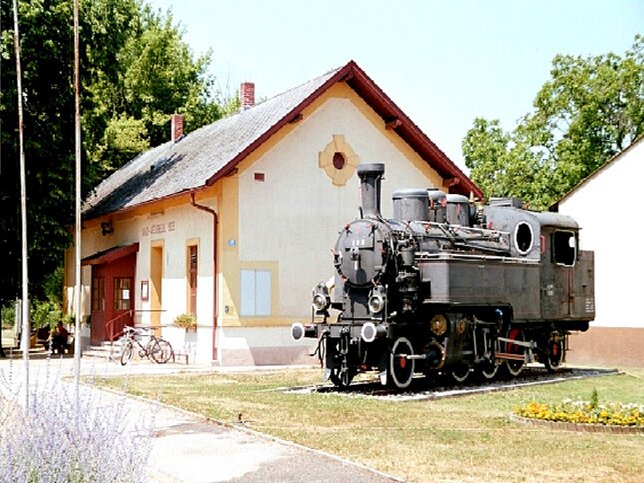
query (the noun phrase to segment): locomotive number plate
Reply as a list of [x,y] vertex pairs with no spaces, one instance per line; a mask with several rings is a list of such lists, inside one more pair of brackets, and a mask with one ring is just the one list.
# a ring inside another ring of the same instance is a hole
[[373,237],[369,236],[362,238],[355,238],[351,240],[351,247],[364,248],[373,248]]

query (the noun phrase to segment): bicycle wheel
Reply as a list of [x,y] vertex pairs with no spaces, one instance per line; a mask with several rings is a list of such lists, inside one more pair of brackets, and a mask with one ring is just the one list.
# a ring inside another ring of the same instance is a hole
[[133,345],[132,341],[128,339],[128,340],[122,342],[121,351],[121,355],[120,360],[122,365],[126,365],[131,359],[133,354]]
[[153,336],[151,336],[144,350],[144,354],[149,358],[150,358],[156,362],[156,359],[155,354],[160,351],[160,347],[157,339]]
[[167,341],[163,339],[157,339],[158,350],[152,353],[152,356],[155,361],[160,364],[164,364],[168,362],[172,358],[173,354],[173,350],[171,344]]

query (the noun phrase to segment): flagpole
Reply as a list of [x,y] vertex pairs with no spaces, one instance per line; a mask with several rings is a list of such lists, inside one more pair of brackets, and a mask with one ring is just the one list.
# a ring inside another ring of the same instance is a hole
[[28,281],[28,260],[27,237],[26,196],[26,176],[23,133],[23,114],[21,68],[18,22],[18,11],[17,0],[13,0],[14,20],[14,44],[16,63],[18,109],[18,123],[20,163],[20,183],[21,195],[20,199],[21,213],[21,248],[22,270],[22,294],[21,313],[22,325],[21,346],[23,353],[23,384],[25,407],[29,408],[29,350],[31,334],[29,316]]
[[79,29],[78,0],[74,0],[73,10],[74,24],[74,88],[75,110],[75,277],[76,285],[75,326],[74,355],[75,379],[77,393],[80,382],[81,356],[81,324],[82,302],[81,259],[81,214],[80,210],[81,204],[81,137],[79,92],[80,88],[79,71]]

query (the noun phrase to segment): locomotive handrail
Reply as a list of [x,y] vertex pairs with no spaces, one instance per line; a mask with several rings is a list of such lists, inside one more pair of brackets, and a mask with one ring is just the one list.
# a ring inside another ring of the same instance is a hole
[[421,261],[433,259],[452,259],[457,258],[474,260],[497,261],[508,263],[517,263],[532,264],[539,265],[540,259],[524,258],[495,255],[488,255],[447,252],[440,252],[434,253],[424,251],[426,252],[418,252],[415,257],[417,261]]

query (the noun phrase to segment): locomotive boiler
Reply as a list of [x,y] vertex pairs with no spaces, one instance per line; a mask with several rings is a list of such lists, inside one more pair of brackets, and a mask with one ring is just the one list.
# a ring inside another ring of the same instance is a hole
[[312,295],[312,319],[310,324],[292,324],[291,333],[295,341],[306,337],[319,339],[316,354],[324,364],[325,374],[337,386],[348,386],[357,373],[377,370],[382,383],[398,388],[407,388],[415,375],[447,374],[460,383],[474,373],[486,379],[493,379],[499,370],[516,377],[528,362],[539,362],[552,372],[564,362],[570,331],[585,331],[594,317],[594,253],[579,249],[579,225],[571,218],[560,214],[525,210],[518,199],[493,199],[487,205],[475,204],[463,196],[425,189],[402,189],[393,193],[393,219],[384,219],[380,212],[380,194],[385,164],[365,164],[358,167],[362,204],[359,218],[342,227],[333,254],[334,278],[316,285]]

